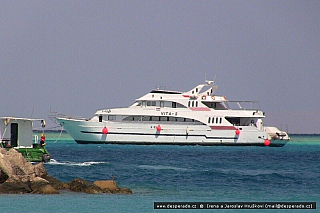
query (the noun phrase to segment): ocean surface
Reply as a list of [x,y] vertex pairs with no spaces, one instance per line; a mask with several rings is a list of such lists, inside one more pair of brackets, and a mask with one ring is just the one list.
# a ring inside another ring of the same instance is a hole
[[[63,133],[57,142],[60,133],[46,133],[46,146],[53,159],[45,165],[48,173],[64,182],[68,182],[76,178],[82,178],[90,181],[110,179],[114,175],[119,186],[129,188],[133,191],[132,195],[99,194],[95,195],[62,191],[60,195],[0,195],[1,201],[0,212],[154,212],[168,212],[169,210],[154,210],[154,202],[243,202],[317,202],[317,210],[277,210],[281,212],[320,212],[320,135],[291,135],[291,141],[282,148],[272,147],[233,147],[171,146],[149,145],[117,145],[95,144],[77,144],[68,134]],[[248,212],[248,210],[214,210],[218,212]],[[170,210],[176,212],[197,212],[202,211],[198,210]],[[213,210],[202,210],[204,212],[210,212]],[[249,210],[253,212],[262,210]],[[270,212],[275,210],[264,210]]]

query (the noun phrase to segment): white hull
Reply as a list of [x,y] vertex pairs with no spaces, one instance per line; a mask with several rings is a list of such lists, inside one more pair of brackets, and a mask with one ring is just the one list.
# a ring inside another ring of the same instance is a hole
[[[266,132],[257,130],[255,127],[248,126],[238,127],[229,126],[221,127],[217,129],[213,129],[205,125],[188,125],[166,124],[161,124],[161,130],[157,132],[157,127],[160,123],[144,123],[140,124],[134,123],[104,122],[96,122],[58,117],[56,119],[73,138],[78,143],[84,144],[91,143],[122,144],[128,144],[153,145],[157,144],[168,145],[197,145],[210,146],[214,145],[235,146],[265,146],[265,140],[269,138],[271,142],[270,146],[284,146],[288,140],[272,140]],[[102,129],[107,126],[108,130],[108,134],[103,134]],[[240,135],[235,134],[235,130],[241,128]]]
[[107,143],[130,144],[162,144],[185,145],[230,145],[237,146],[242,145],[269,146],[283,146],[289,139],[287,133],[280,131],[275,127],[264,127],[262,119],[265,117],[263,112],[255,106],[257,102],[247,101],[229,101],[223,96],[213,94],[217,88],[213,81],[207,81],[206,84],[201,84],[187,92],[181,92],[157,89],[150,92],[140,98],[133,104],[126,108],[101,109],[96,112],[94,117],[90,119],[76,119],[64,116],[55,115],[55,118],[74,139],[77,143]]

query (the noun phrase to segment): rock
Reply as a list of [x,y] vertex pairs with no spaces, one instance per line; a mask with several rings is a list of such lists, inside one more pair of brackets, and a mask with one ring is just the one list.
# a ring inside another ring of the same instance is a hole
[[29,181],[29,185],[31,189],[41,188],[41,187],[49,184],[49,181],[46,180],[40,177],[36,177],[34,178]]
[[35,178],[33,166],[30,162],[26,161],[22,154],[13,149],[8,150],[2,149],[0,153],[0,184],[1,182],[0,189],[0,193],[30,193],[32,190],[29,185],[30,178]]
[[116,193],[114,194],[133,194],[132,190],[131,190],[127,188],[120,188],[114,192]]
[[33,165],[24,158],[21,153],[17,152],[15,149],[11,149],[8,151],[4,153],[6,154],[2,154],[3,150],[0,154],[0,167],[1,173],[3,172],[4,173],[9,177],[15,176],[19,176],[21,178],[35,177],[34,169]]
[[11,149],[8,151],[5,149],[0,149],[0,193],[15,193],[19,194],[24,193],[60,193],[56,190],[54,191],[50,188],[53,188],[47,180],[40,176],[48,176],[46,171],[42,163],[38,164],[34,166],[23,157],[21,153],[17,152],[15,149]]
[[64,190],[69,189],[69,185],[66,183],[64,183],[56,178],[55,178],[51,176],[47,175],[42,177],[43,178],[49,182],[52,187],[58,190]]
[[48,176],[47,172],[44,166],[43,162],[42,162],[40,163],[39,163],[35,165],[34,166],[34,171],[36,176],[40,177],[44,178],[42,177]]
[[119,188],[115,180],[105,180],[95,181],[94,183],[81,179],[77,178],[68,183],[64,183],[57,179],[48,175],[43,163],[40,163],[33,165],[24,158],[21,153],[17,152],[14,148],[7,151],[6,149],[0,148],[0,193],[15,194],[31,193],[34,194],[59,194],[59,190],[70,190],[76,192],[82,192],[92,194],[104,193],[123,194],[132,194],[132,190],[125,188]]
[[100,181],[96,181],[93,183],[99,187],[104,190],[105,189],[109,189],[110,191],[114,191],[118,189],[118,187],[116,181],[110,180],[98,180]]
[[8,178],[5,182],[0,185],[0,193],[11,194],[19,194],[30,193],[32,190],[26,182],[22,182],[21,180],[13,178]]
[[103,192],[99,187],[88,181],[78,178],[75,179],[69,183],[69,189],[72,191],[79,192],[83,192],[91,194],[94,194],[103,193]]
[[34,166],[23,157],[21,153],[18,152],[14,149],[10,149],[5,156],[6,160],[8,160],[12,170],[11,171],[12,173],[7,175],[10,175],[8,176],[14,175],[33,176],[35,176],[34,170]]
[[49,184],[46,185],[42,187],[32,191],[31,193],[34,194],[60,194],[60,192],[54,188]]
[[30,180],[30,184],[29,185],[32,191],[30,192],[33,194],[60,194],[57,189],[50,185],[49,181],[40,177],[35,177],[34,179]]
[[4,183],[9,177],[4,171],[0,170],[0,184]]
[[123,188],[119,188],[116,182],[117,181],[111,180],[98,180],[100,181],[96,181],[93,183],[102,189],[104,193],[124,194],[132,194],[132,191],[129,189]]

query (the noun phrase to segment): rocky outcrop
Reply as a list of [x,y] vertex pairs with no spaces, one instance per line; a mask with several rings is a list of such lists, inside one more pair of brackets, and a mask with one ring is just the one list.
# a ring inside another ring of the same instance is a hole
[[96,194],[103,193],[103,192],[99,187],[88,181],[81,179],[77,178],[75,179],[69,183],[69,188],[71,191],[78,192],[83,192],[91,194]]
[[37,193],[41,194],[43,193],[56,194],[60,193],[57,190],[50,186],[49,182],[37,174],[41,173],[41,169],[45,169],[40,166],[35,167],[23,157],[21,153],[17,152],[15,149],[11,149],[8,151],[5,149],[0,149],[0,193],[8,193],[13,194],[20,193]]
[[24,158],[22,154],[13,149],[8,150],[0,148],[0,193],[13,194],[22,194],[26,193],[41,194],[60,194],[59,190],[70,190],[76,192],[80,192],[93,194],[102,193],[127,194],[132,194],[131,189],[119,188],[116,182],[112,180],[97,181],[93,183],[82,179],[77,178],[68,183],[64,183],[57,179],[48,175],[43,163],[33,165]]
[[132,191],[130,189],[126,188],[119,188],[116,182],[117,181],[111,180],[102,180],[98,181],[95,181],[93,184],[97,186],[105,193],[122,194],[132,194]]

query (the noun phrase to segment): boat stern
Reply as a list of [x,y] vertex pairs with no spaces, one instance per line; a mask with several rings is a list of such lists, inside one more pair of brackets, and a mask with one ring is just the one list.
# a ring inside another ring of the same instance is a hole
[[270,146],[277,147],[281,147],[285,145],[286,143],[290,141],[290,138],[287,132],[282,131],[275,127],[264,127],[264,131],[268,133],[269,139],[271,142],[270,141]]

